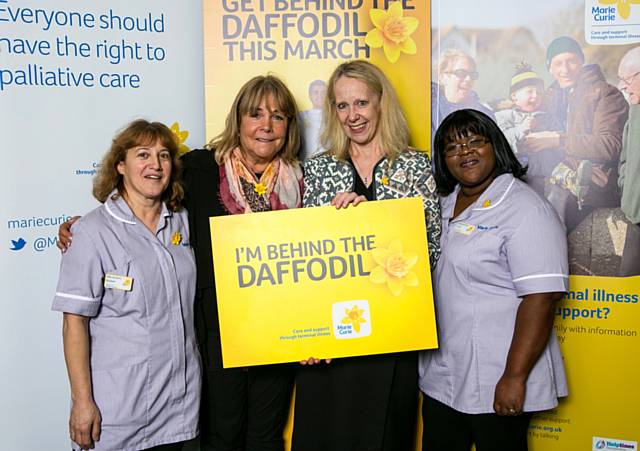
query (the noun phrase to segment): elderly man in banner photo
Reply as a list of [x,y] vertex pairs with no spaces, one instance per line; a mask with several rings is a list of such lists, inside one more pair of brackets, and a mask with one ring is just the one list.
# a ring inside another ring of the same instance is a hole
[[547,89],[547,109],[555,118],[556,124],[561,131],[547,131],[530,133],[523,141],[531,153],[559,147],[563,153],[563,160],[553,171],[547,196],[565,223],[569,233],[596,207],[614,207],[619,205],[617,178],[619,157],[622,144],[622,131],[628,115],[628,106],[622,94],[613,86],[607,83],[598,64],[585,65],[584,54],[579,44],[572,38],[564,36],[553,40],[548,47],[546,57],[547,66],[555,81]]
[[629,118],[625,127],[623,137],[623,145],[620,160],[618,184],[622,192],[621,208],[628,221],[624,247],[621,264],[618,272],[618,276],[633,276],[640,275],[640,47],[635,47],[626,53],[619,64],[618,75],[620,81],[618,86],[621,91],[626,93],[630,105]]

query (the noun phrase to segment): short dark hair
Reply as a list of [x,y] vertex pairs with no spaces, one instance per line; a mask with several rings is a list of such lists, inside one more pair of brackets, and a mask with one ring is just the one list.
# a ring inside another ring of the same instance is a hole
[[472,135],[479,135],[487,139],[492,146],[496,163],[494,175],[498,176],[505,173],[510,173],[517,178],[523,178],[526,173],[527,168],[522,166],[517,159],[506,138],[495,122],[487,115],[479,111],[471,109],[463,109],[452,112],[444,119],[438,128],[434,137],[433,160],[435,169],[434,174],[438,193],[445,196],[451,194],[458,182],[452,175],[446,165],[445,146],[450,142],[460,138]]

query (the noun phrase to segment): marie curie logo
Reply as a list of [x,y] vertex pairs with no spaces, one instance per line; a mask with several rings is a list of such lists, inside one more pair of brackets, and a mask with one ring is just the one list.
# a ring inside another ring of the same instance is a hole
[[606,450],[626,450],[637,451],[638,449],[637,442],[633,441],[629,441],[609,438],[597,437],[593,437],[593,444],[592,449],[593,451]]
[[338,302],[332,305],[333,330],[334,336],[338,339],[348,339],[365,337],[370,335],[372,330],[370,310],[368,301],[364,300],[353,300],[352,301]]
[[592,7],[592,11],[594,16],[600,16],[602,20],[614,20],[616,11],[620,18],[627,19],[631,16],[631,5],[640,4],[640,0],[598,0],[598,4],[604,7]]

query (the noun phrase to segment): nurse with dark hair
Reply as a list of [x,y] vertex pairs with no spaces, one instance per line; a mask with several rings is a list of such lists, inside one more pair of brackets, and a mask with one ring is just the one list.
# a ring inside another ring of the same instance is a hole
[[423,406],[423,449],[430,451],[469,451],[474,443],[478,451],[501,449],[515,451],[527,449],[527,429],[533,413],[554,408],[558,398],[568,394],[562,359],[553,327],[555,304],[568,289],[568,262],[565,230],[552,206],[521,180],[526,171],[517,160],[504,136],[493,120],[483,113],[475,110],[460,110],[449,115],[441,124],[435,136],[434,159],[437,190],[442,196],[442,252],[433,278],[440,349],[422,352],[420,363],[420,386],[425,396]]

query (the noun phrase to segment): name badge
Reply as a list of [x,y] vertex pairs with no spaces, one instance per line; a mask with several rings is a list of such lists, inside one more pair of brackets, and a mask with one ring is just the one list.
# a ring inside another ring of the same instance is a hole
[[131,277],[113,274],[106,274],[104,281],[104,287],[108,289],[116,289],[126,291],[131,291],[132,287],[133,278]]
[[454,225],[454,232],[466,235],[470,235],[472,232],[476,230],[476,226],[475,225],[464,222],[459,222]]

